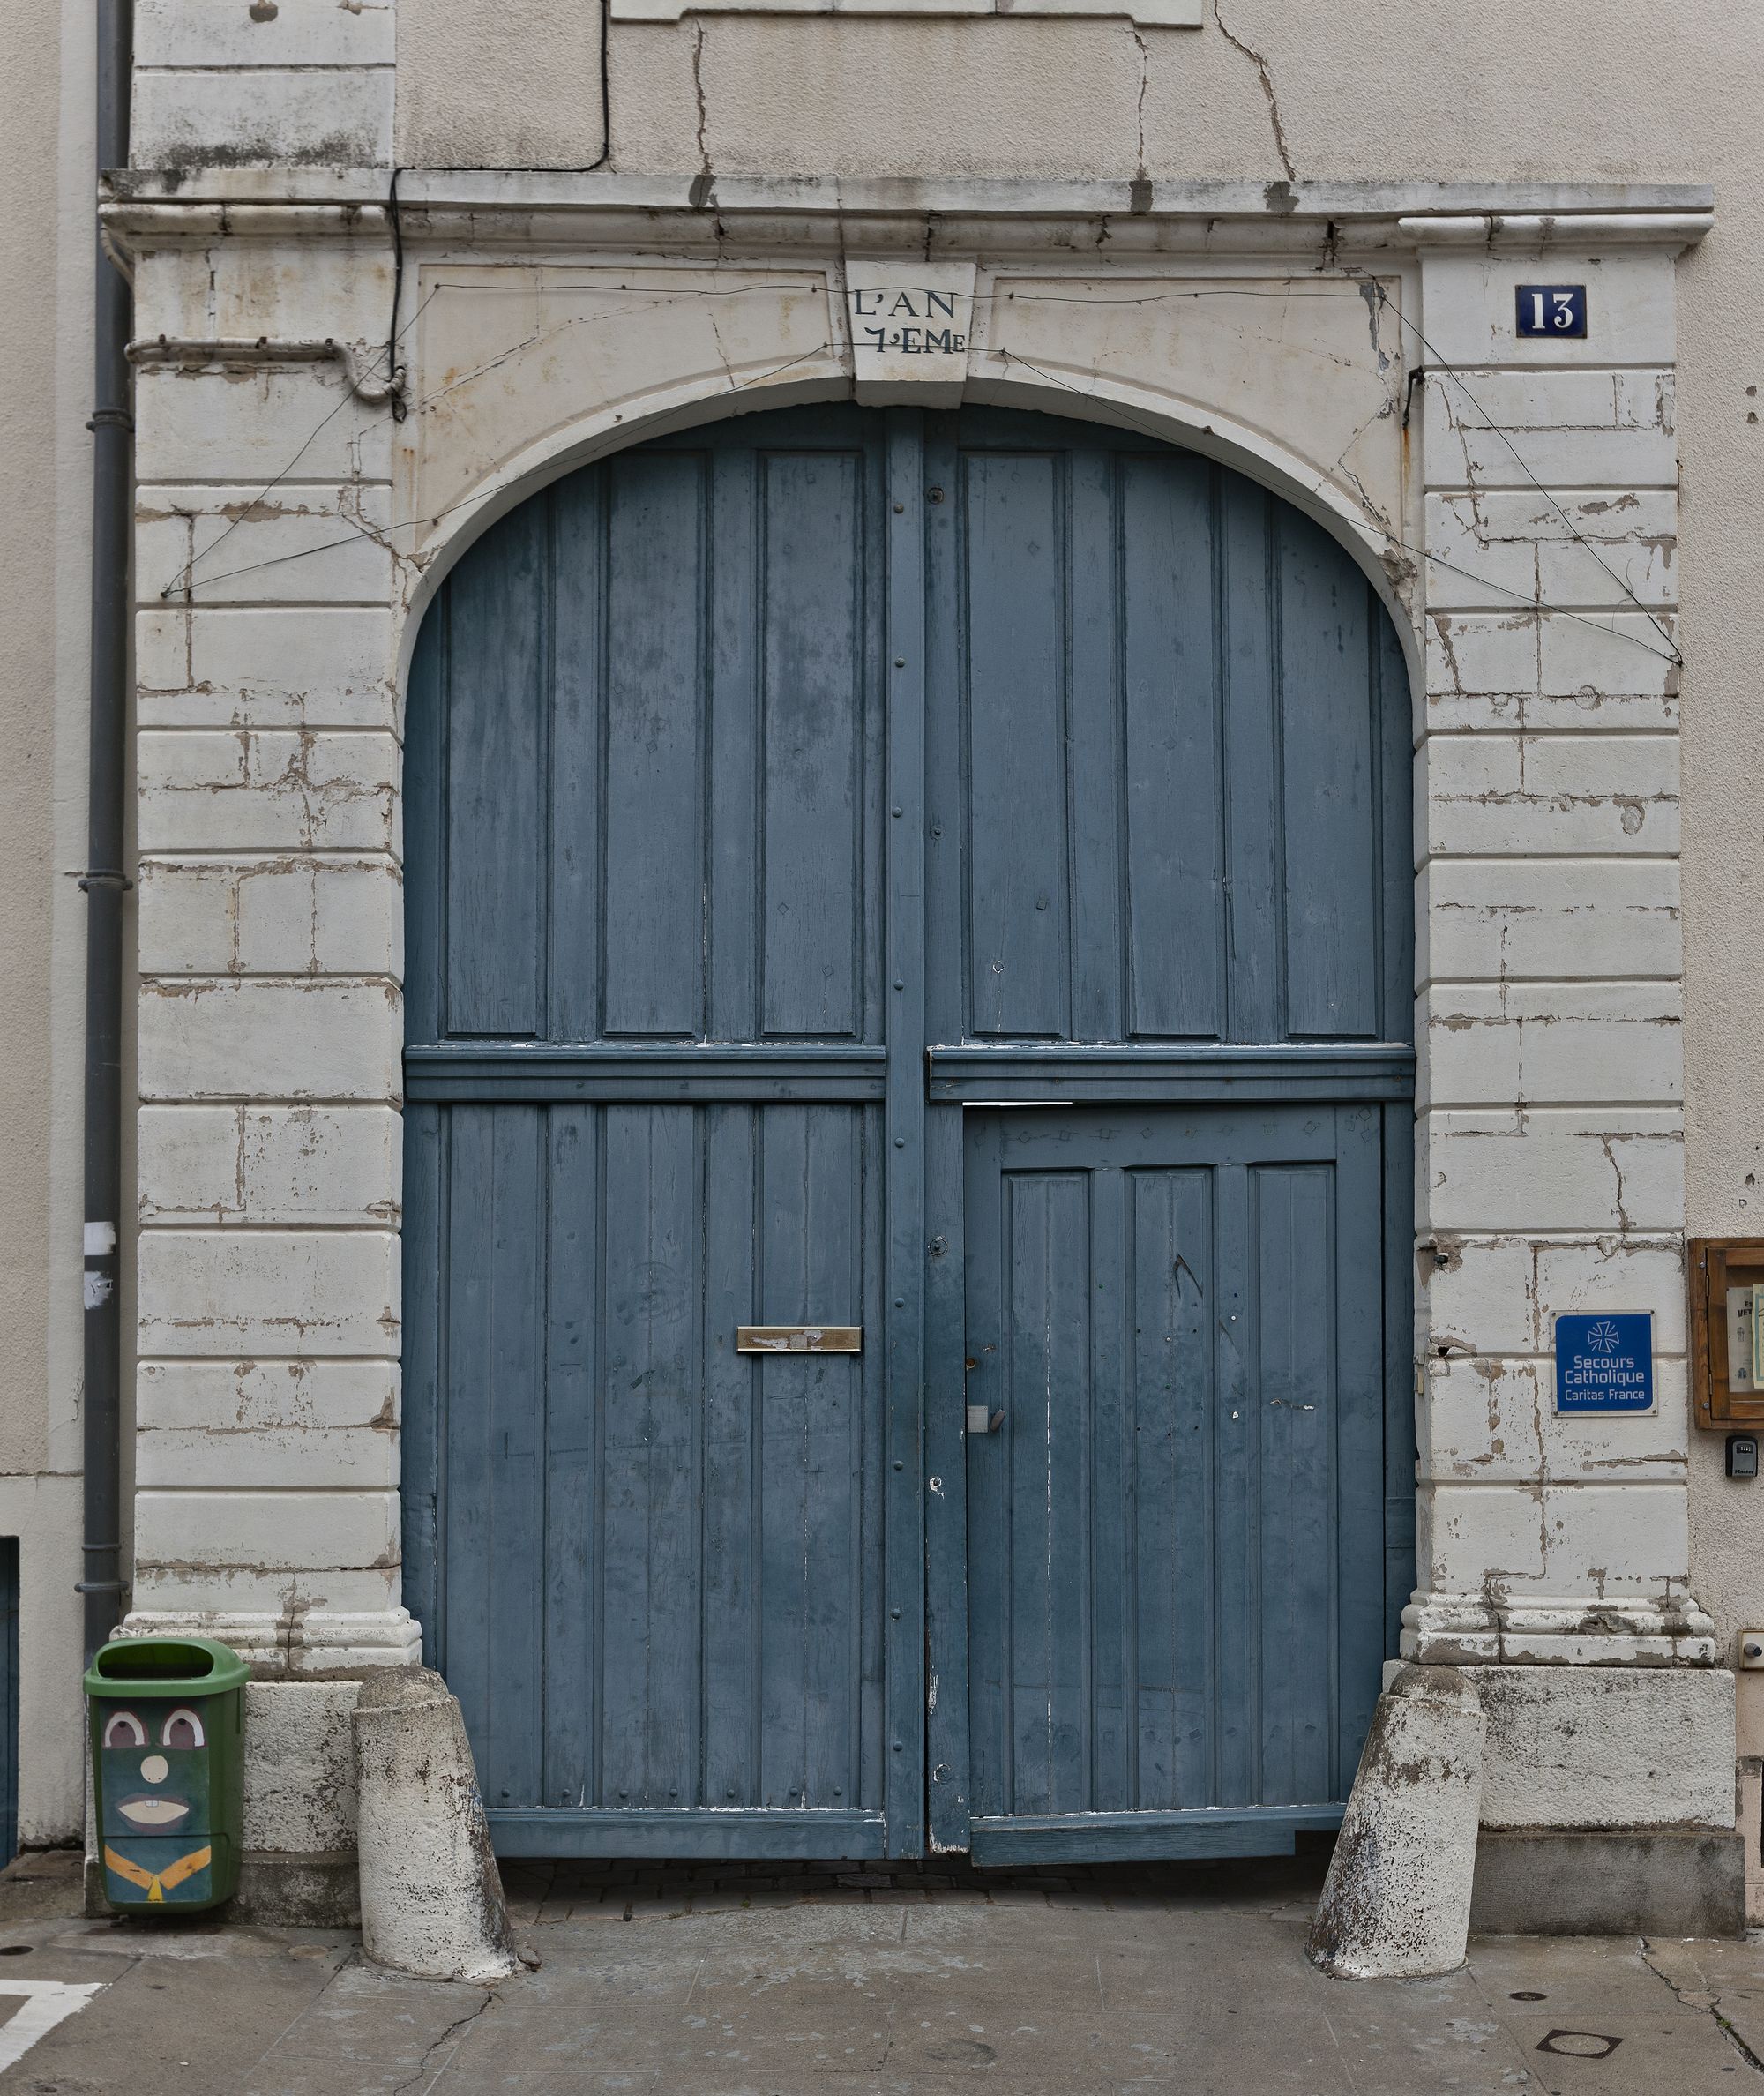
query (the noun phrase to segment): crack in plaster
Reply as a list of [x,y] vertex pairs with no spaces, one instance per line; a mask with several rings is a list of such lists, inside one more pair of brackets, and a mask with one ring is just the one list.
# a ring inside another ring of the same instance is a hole
[[1297,180],[1297,169],[1288,146],[1282,121],[1268,63],[1264,56],[1235,34],[1224,22],[1218,3],[1215,0],[1215,19],[1222,35],[1255,65],[1269,113],[1274,145],[1289,183]]

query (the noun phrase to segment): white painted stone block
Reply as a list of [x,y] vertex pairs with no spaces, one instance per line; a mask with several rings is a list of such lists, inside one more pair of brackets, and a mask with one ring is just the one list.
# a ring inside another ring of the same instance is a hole
[[397,1418],[399,1371],[395,1361],[222,1359],[146,1360],[137,1369],[136,1478],[141,1487],[396,1489],[399,1480]]
[[146,249],[136,267],[134,333],[138,337],[325,338],[346,341],[382,342],[388,331],[394,262],[377,215],[363,214],[359,236],[301,244],[297,266],[288,266],[288,250],[280,243],[221,236],[207,245],[178,243]]
[[385,535],[390,520],[390,490],[377,483],[284,487],[266,495],[258,484],[229,486],[177,484],[139,488],[137,505],[136,587],[141,605],[154,610],[167,590],[202,606],[254,603],[265,599],[325,605],[388,605],[392,595],[393,559]]
[[[353,395],[337,363],[303,363],[278,367],[141,365],[136,372],[136,471],[141,483],[182,483],[206,479],[235,481],[249,473],[271,482],[387,480],[391,475],[392,417],[388,405],[364,402]],[[384,340],[355,346],[365,361],[384,371]]]
[[377,1571],[398,1563],[399,1505],[397,1494],[382,1492],[152,1491],[135,1494],[137,1561],[160,1568],[184,1564],[213,1571],[235,1567],[248,1572],[327,1572],[333,1568]]
[[1557,1415],[1554,1409],[1554,1362],[1550,1358],[1483,1354],[1471,1359],[1429,1357],[1425,1364],[1425,1396],[1417,1408],[1419,1476],[1438,1482],[1638,1482],[1684,1483],[1687,1456],[1686,1370],[1682,1359],[1656,1359],[1656,1413],[1645,1416]]
[[400,1480],[396,1434],[305,1426],[257,1430],[163,1429],[138,1426],[134,1443],[136,1489],[398,1491]]
[[1682,1116],[1665,1108],[1617,1106],[1584,1109],[1544,1106],[1502,1112],[1435,1107],[1416,1123],[1417,1224],[1423,1231],[1561,1231],[1579,1233],[1682,1229],[1684,1218],[1684,1131]]
[[1435,982],[1417,1000],[1416,1040],[1426,1044],[1420,1063],[1422,1106],[1482,1105],[1519,1101],[1539,1104],[1624,1101],[1637,1104],[1678,1104],[1683,1092],[1681,998],[1677,983],[1516,983]]
[[[1488,252],[1476,248],[1435,249],[1424,253],[1422,318],[1432,360],[1462,367],[1666,365],[1676,361],[1674,258],[1662,252],[1594,258],[1554,246],[1546,252]],[[1516,332],[1515,293],[1520,283],[1583,283],[1588,290],[1588,333],[1584,341],[1519,338]]]
[[1676,737],[1650,736],[1511,736],[1484,734],[1429,737],[1416,765],[1424,793],[1427,852],[1459,856],[1676,854],[1679,838]]
[[1611,489],[1555,494],[1529,489],[1470,493],[1431,492],[1426,498],[1426,544],[1431,559],[1427,580],[1429,610],[1486,607],[1498,610],[1517,598],[1573,608],[1627,604],[1670,606],[1676,601],[1677,496],[1673,490]]
[[397,841],[395,798],[399,770],[399,745],[384,732],[239,730],[147,731],[137,736],[138,833],[141,850],[152,852],[203,850],[391,850]]
[[400,1368],[394,1359],[367,1360],[202,1359],[142,1361],[137,1377],[137,1419],[142,1427],[157,1431],[237,1433],[375,1431],[389,1437],[397,1426]]
[[391,163],[393,71],[385,65],[229,68],[137,70],[134,78],[130,145],[132,166],[153,170],[213,166],[388,167]]
[[[187,1560],[149,1561],[138,1553],[133,1572],[131,1619],[176,1619],[186,1631],[219,1636],[239,1650],[246,1646],[243,1629],[260,1621],[265,1633],[265,1655],[302,1664],[306,1651],[295,1636],[322,1611],[380,1623],[399,1607],[400,1577],[398,1566],[331,1568],[317,1570],[244,1564],[204,1564]],[[355,1658],[341,1656],[348,1648],[335,1645],[318,1663],[332,1666],[385,1664],[388,1654],[371,1650]],[[288,1495],[297,1506],[304,1495]],[[235,1628],[228,1618],[244,1619]]]
[[386,1231],[226,1231],[156,1227],[141,1231],[138,1243],[138,1348],[149,1356],[342,1355],[396,1357],[400,1341],[400,1275],[398,1237]]
[[211,0],[135,0],[134,57],[138,67],[277,67],[391,64],[394,58],[394,11],[389,0],[278,0],[273,12]]
[[1691,1824],[1723,1828],[1734,1825],[1735,1676],[1723,1668],[1470,1666],[1463,1669],[1476,1685],[1488,1724],[1481,1823],[1492,1827],[1644,1827]]
[[1503,1355],[1548,1354],[1556,1315],[1614,1309],[1652,1311],[1656,1354],[1682,1356],[1686,1347],[1684,1260],[1680,1243],[1673,1238],[1639,1242],[1613,1236],[1573,1239],[1471,1237],[1446,1231],[1431,1240],[1435,1251],[1421,1261],[1424,1278],[1417,1302],[1425,1341]]
[[1579,736],[1602,732],[1675,733],[1679,726],[1680,705],[1677,692],[1645,693],[1581,691],[1571,694],[1529,692],[1479,692],[1453,690],[1432,692],[1424,701],[1424,722],[1429,733],[1531,731]]
[[401,998],[390,982],[183,979],[149,981],[143,985],[138,1022],[138,1088],[144,1100],[274,1099],[395,1100],[401,1095]]
[[1682,1484],[1555,1485],[1424,1483],[1417,1489],[1417,1585],[1428,1591],[1476,1594],[1493,1588],[1551,1597],[1586,1597],[1589,1610],[1598,1599],[1656,1597],[1687,1587],[1689,1544],[1686,1492]]
[[147,1105],[138,1114],[137,1179],[142,1223],[183,1221],[254,1224],[398,1224],[401,1184],[401,1120],[395,1109],[382,1105],[305,1107]]
[[1675,655],[1678,630],[1676,616],[1663,611],[1655,615],[1639,611],[1600,612],[1591,618],[1545,617],[1538,621],[1538,688],[1545,692],[1567,695],[1610,691],[1637,692],[1661,689],[1676,692],[1681,670]]
[[138,870],[140,968],[144,975],[305,974],[401,976],[403,965],[402,881],[391,857],[344,857],[292,853],[257,860],[143,859]]
[[138,718],[142,728],[267,727],[396,730],[396,706],[391,671],[392,618],[386,609],[202,608],[160,605],[141,610],[137,620]]
[[351,1715],[361,1685],[355,1681],[308,1682],[251,1681],[245,1688],[246,1752],[243,1800],[243,1838],[247,1850],[298,1854],[353,1848],[355,1841],[357,1800]]
[[1673,371],[1663,368],[1651,371],[1481,369],[1456,373],[1430,370],[1424,387],[1424,433],[1425,470],[1429,486],[1530,487],[1535,480],[1555,489],[1675,487],[1678,477]]
[[1673,656],[1677,622],[1670,612],[1601,611],[1583,618],[1561,612],[1442,610],[1430,610],[1425,621],[1426,683],[1430,696],[1477,694],[1582,698],[1596,703],[1611,695],[1676,696],[1680,673]]
[[1682,962],[1678,869],[1671,860],[1547,859],[1435,860],[1423,869],[1416,890],[1417,972],[1424,980],[1677,977]]

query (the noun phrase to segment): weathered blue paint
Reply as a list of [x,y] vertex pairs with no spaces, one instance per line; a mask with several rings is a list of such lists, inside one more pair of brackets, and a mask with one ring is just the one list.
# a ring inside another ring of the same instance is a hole
[[968,1397],[1003,1423],[969,1438],[968,1534],[971,1810],[983,1820],[1326,1805],[1345,1797],[1376,1694],[1384,1643],[1379,1111],[1375,1106],[1286,1105],[974,1112],[968,1116]]
[[[407,707],[406,1591],[465,1708],[498,1843],[512,1853],[1267,1853],[1342,1797],[1410,1548],[1397,1510],[1408,1477],[1407,1192],[1398,1179],[1411,1087],[1406,684],[1389,625],[1348,558],[1297,512],[1222,468],[1129,434],[1009,415],[831,408],[756,416],[646,444],[562,481],[495,526],[447,581],[420,635]],[[991,1437],[962,1434],[976,1317],[1045,1396]],[[863,1326],[859,1356],[737,1357],[736,1326],[821,1320]],[[1230,1355],[1177,1284],[1184,1270],[1244,1292],[1255,1337]],[[1003,1129],[1065,1159],[1005,1170]],[[1160,1383],[1129,1326],[1161,1318]],[[1005,1481],[1047,1482],[1039,1525]],[[1319,1417],[1292,1409],[1312,1374],[1329,1380]],[[1067,1102],[1012,1115],[984,1101]]]

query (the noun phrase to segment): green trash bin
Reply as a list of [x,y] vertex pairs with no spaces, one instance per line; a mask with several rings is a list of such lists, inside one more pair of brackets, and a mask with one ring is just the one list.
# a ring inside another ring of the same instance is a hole
[[113,1907],[131,1912],[210,1909],[232,1897],[237,1887],[243,1835],[243,1692],[249,1669],[229,1647],[210,1639],[116,1639],[100,1648],[86,1674],[99,1848],[106,1897]]

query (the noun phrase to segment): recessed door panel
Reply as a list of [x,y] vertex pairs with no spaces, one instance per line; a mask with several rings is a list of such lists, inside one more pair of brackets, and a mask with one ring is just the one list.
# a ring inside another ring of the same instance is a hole
[[979,1845],[1063,1833],[1048,1821],[1096,1815],[1148,1853],[1184,1852],[1183,1815],[1236,1807],[1285,1830],[1296,1807],[1325,1819],[1345,1796],[1377,1688],[1382,1632],[1383,1273],[1379,1236],[1381,1137],[1377,1109],[1297,1105],[968,1112],[966,1138],[968,1404],[968,1516],[972,1811]]

